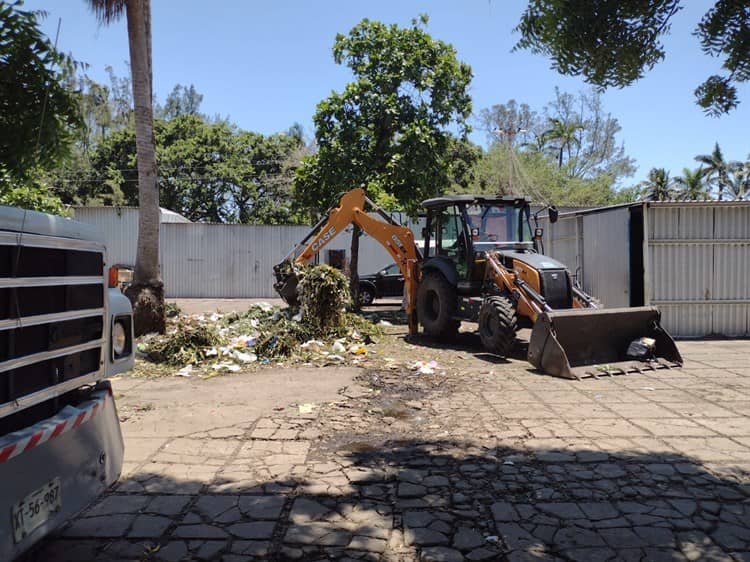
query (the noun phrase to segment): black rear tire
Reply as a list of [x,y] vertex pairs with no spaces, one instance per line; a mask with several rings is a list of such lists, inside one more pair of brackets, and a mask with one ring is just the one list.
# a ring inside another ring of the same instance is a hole
[[373,290],[369,287],[365,286],[359,286],[359,302],[360,306],[367,306],[373,303],[375,299],[375,295]]
[[433,271],[426,274],[419,285],[417,297],[417,309],[420,322],[424,329],[424,333],[429,336],[440,339],[449,339],[455,337],[461,324],[459,320],[454,319],[456,308],[457,298],[455,288],[438,272]]
[[507,357],[510,353],[514,344],[517,327],[517,316],[516,311],[512,303],[508,298],[500,296],[493,296],[485,299],[480,309],[479,318],[479,332],[482,343],[486,350],[502,357]]

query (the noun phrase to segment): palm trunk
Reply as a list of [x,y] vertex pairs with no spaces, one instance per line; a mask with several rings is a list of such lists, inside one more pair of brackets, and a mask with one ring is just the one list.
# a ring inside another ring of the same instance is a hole
[[134,307],[135,335],[156,332],[163,333],[165,328],[163,283],[160,276],[159,261],[159,227],[160,221],[159,198],[156,174],[155,144],[153,129],[150,9],[150,0],[128,0],[126,5],[133,93],[139,190],[139,227],[136,260],[133,283],[127,293]]

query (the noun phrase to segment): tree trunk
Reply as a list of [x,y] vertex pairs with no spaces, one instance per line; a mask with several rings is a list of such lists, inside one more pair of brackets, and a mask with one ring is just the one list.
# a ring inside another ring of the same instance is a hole
[[127,0],[126,5],[134,106],[139,195],[139,225],[136,260],[133,282],[126,293],[133,304],[134,312],[134,327],[136,335],[154,332],[163,333],[165,329],[164,295],[159,266],[159,234],[160,214],[156,172],[155,145],[153,127],[150,4],[150,0]]
[[352,301],[352,309],[356,311],[360,310],[359,299],[359,286],[358,265],[359,243],[361,230],[356,224],[353,227],[350,253],[351,251],[350,270],[350,290]]

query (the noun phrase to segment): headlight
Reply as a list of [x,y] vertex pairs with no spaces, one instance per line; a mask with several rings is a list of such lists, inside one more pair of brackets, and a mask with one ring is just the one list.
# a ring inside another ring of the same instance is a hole
[[118,357],[124,353],[127,345],[127,332],[124,324],[120,321],[116,321],[113,325],[111,337],[112,337],[112,347],[115,357]]

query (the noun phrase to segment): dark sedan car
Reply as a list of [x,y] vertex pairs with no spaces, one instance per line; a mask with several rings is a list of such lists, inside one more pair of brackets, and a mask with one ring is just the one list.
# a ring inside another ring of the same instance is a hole
[[370,305],[376,298],[389,297],[402,297],[404,289],[404,278],[398,266],[394,263],[374,274],[364,275],[360,276],[359,290],[359,300],[361,305]]

